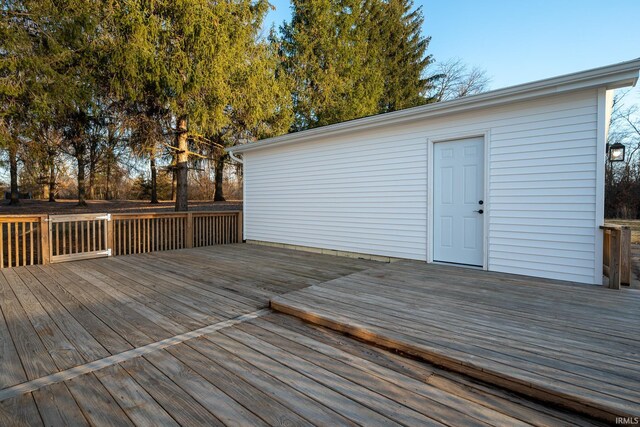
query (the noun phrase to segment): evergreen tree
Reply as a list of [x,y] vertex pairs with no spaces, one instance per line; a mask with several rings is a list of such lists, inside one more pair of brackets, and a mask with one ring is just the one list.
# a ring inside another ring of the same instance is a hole
[[256,41],[247,38],[241,64],[233,75],[232,86],[234,95],[228,104],[227,113],[228,123],[210,138],[217,143],[215,154],[215,186],[214,201],[224,201],[223,186],[224,168],[229,156],[221,149],[248,141],[282,134],[287,132],[293,121],[290,93],[291,81],[286,74],[277,74],[278,61],[277,51],[272,43],[265,41]]
[[379,101],[378,111],[381,113],[408,108],[435,101],[427,95],[438,76],[429,78],[425,75],[426,68],[433,62],[432,56],[425,54],[431,38],[422,36],[421,31],[424,20],[421,7],[414,9],[413,0],[387,0],[370,3],[370,23],[372,31],[371,40],[379,57],[381,71],[384,77],[384,89]]
[[[104,33],[103,28],[99,26],[103,9],[101,3],[90,0],[62,0],[57,2],[30,0],[15,0],[2,2],[2,20],[0,28],[2,42],[0,64],[0,72],[3,76],[0,92],[2,98],[3,122],[9,124],[9,129],[20,129],[19,133],[12,136],[13,143],[25,146],[26,142],[47,143],[40,139],[42,128],[55,127],[64,131],[66,145],[69,153],[77,159],[79,200],[83,204],[84,161],[86,142],[82,123],[77,123],[75,119],[89,117],[95,98],[95,70],[99,68],[96,62]],[[13,169],[15,149],[10,151]]]
[[413,9],[413,0],[372,0],[364,1],[342,0],[294,0],[292,21],[281,26],[281,50],[285,60],[282,68],[295,79],[293,98],[296,119],[293,130],[297,130],[335,123],[369,115],[411,107],[433,101],[427,96],[433,80],[425,77],[425,70],[433,60],[426,52],[430,39],[421,35],[423,20],[421,8]]
[[241,0],[225,2],[212,2],[208,0],[121,0],[112,18],[115,31],[111,68],[113,91],[126,102],[146,102],[167,108],[174,119],[175,143],[173,147],[177,180],[176,210],[180,211],[188,209],[187,181],[190,155],[197,150],[196,146],[211,144],[203,135],[220,133],[230,124],[229,106],[243,95],[233,83],[239,67],[244,69],[247,56],[247,41],[253,42],[268,6],[266,0]]
[[375,64],[377,57],[370,50],[370,21],[365,3],[355,0],[293,0],[293,21],[282,26],[281,52],[285,58],[283,65],[284,71],[294,79],[293,99],[295,114],[294,130],[316,127],[377,113],[379,100],[383,92],[383,77],[380,67]]

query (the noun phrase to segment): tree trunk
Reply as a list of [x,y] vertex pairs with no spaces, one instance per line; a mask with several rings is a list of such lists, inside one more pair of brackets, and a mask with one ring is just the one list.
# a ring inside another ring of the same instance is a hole
[[177,127],[177,145],[176,180],[176,194],[175,211],[188,211],[188,159],[187,120],[185,116],[181,116],[178,120]]
[[106,201],[107,200],[111,200],[112,199],[110,183],[111,175],[111,159],[112,161],[111,153],[109,153],[109,155],[107,159],[106,168],[105,196]]
[[78,195],[78,206],[87,206],[86,197],[85,174],[85,169],[86,163],[83,154],[85,153],[79,154],[81,155],[76,155],[78,171],[77,177]]
[[157,204],[159,203],[157,195],[157,171],[155,153],[153,150],[150,157],[151,182],[151,197],[150,204]]
[[18,180],[18,168],[17,151],[18,147],[16,143],[11,143],[9,146],[10,175],[10,191],[11,195],[10,204],[15,205],[20,203],[19,197]]
[[176,198],[176,175],[175,166],[172,165],[171,168],[172,181],[171,182],[171,200],[175,202]]
[[227,157],[227,155],[222,155],[217,158],[215,166],[215,183],[214,202],[222,201],[226,200],[224,196],[223,187],[223,181],[225,160]]
[[48,201],[51,202],[55,202],[55,191],[56,183],[55,168],[55,164],[52,160],[49,165],[49,172],[48,195]]
[[94,187],[95,173],[95,165],[93,161],[89,161],[89,176],[87,188],[87,194],[89,199],[95,199],[95,191]]

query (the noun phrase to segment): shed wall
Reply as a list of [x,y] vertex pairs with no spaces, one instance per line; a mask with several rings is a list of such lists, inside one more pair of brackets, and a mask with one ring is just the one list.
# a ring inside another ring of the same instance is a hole
[[245,152],[245,238],[249,239],[420,260],[426,260],[430,234],[427,224],[431,209],[427,206],[428,184],[428,141],[488,134],[487,165],[487,266],[489,270],[592,283],[601,282],[596,264],[596,234],[602,218],[596,214],[598,94],[595,89],[455,115],[451,115],[394,126],[371,128],[338,136],[317,138],[304,142]]

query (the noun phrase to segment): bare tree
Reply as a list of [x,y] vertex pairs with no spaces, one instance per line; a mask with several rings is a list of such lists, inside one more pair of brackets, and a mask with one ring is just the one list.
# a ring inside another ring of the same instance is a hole
[[470,67],[461,60],[456,58],[440,63],[436,63],[434,85],[430,96],[437,102],[449,100],[479,93],[486,91],[491,80],[488,76],[485,70],[478,67]]
[[640,107],[631,100],[630,91],[617,93],[614,99],[610,123],[608,140],[608,144],[620,143],[624,145],[626,149],[625,162],[606,162],[605,175],[605,216],[609,218],[624,218],[631,219],[640,217]]

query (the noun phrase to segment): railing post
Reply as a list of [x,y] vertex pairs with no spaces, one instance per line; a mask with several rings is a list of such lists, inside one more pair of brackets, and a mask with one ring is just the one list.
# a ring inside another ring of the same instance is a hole
[[49,229],[49,224],[46,216],[40,216],[39,221],[40,246],[41,254],[41,262],[46,265],[50,263],[50,252]]
[[237,242],[235,243],[243,243],[244,239],[243,238],[243,212],[239,211],[237,215]]
[[106,222],[106,226],[107,228],[106,230],[107,234],[106,239],[107,251],[109,251],[112,256],[116,255],[115,251],[114,232],[114,219],[109,216]]
[[191,212],[187,213],[186,222],[186,231],[185,236],[186,240],[185,245],[186,248],[193,248],[193,214],[194,213]]
[[620,282],[626,285],[630,285],[631,281],[631,255],[630,251],[631,247],[631,229],[624,225],[620,231],[620,250],[621,254],[620,263]]
[[610,241],[610,251],[609,274],[609,288],[616,289],[620,289],[620,269],[621,245],[620,247],[621,240],[620,236],[622,231],[618,229],[613,229],[615,230],[611,230]]

